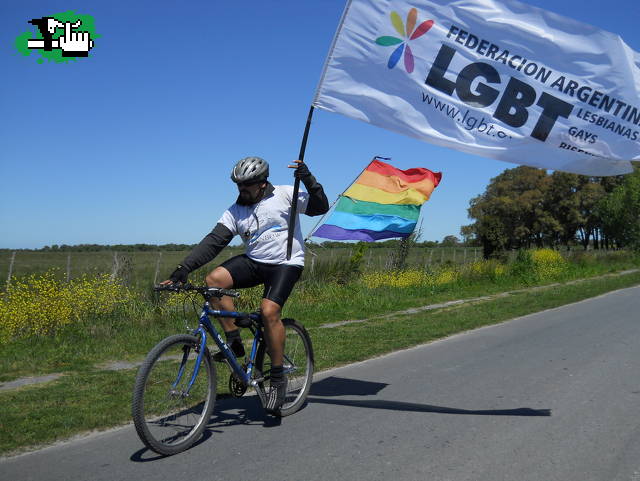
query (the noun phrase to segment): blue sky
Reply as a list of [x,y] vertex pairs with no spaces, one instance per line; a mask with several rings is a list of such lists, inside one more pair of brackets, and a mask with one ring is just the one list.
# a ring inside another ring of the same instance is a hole
[[[308,109],[329,47],[344,6],[344,0],[271,0],[232,2],[196,0],[188,2],[148,1],[30,1],[2,3],[0,102],[3,120],[0,136],[0,248],[37,248],[50,244],[196,243],[206,234],[237,195],[228,173],[237,159],[256,154],[270,161],[273,184],[291,183],[291,171],[285,166],[297,156]],[[376,154],[393,158],[392,164],[403,169],[420,166],[443,172],[443,181],[423,209],[423,239],[440,240],[447,235],[459,235],[460,226],[470,223],[466,213],[471,198],[482,193],[490,179],[513,165],[431,145],[329,112],[316,111],[305,159],[332,201]],[[14,50],[14,38],[32,27],[27,20],[69,10],[94,16],[98,38],[89,58],[65,64],[37,63],[34,55],[23,57]],[[604,2],[593,0],[526,0],[531,4],[620,34],[633,49],[640,50],[640,1],[628,0]],[[309,231],[316,220],[303,217],[303,232]]]

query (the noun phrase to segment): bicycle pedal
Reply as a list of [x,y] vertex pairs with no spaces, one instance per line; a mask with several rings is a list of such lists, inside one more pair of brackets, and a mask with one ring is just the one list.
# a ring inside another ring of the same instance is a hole
[[266,394],[265,390],[263,386],[265,381],[265,377],[262,372],[257,369],[255,369],[253,374],[253,378],[251,383],[255,390],[260,400],[263,409],[266,405]]

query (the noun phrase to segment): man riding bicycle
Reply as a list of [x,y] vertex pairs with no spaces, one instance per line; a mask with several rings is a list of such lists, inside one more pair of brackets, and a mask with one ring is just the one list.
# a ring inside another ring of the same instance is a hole
[[[296,220],[290,261],[286,257],[288,228],[293,190],[293,186],[274,186],[268,181],[269,165],[264,159],[257,157],[247,157],[237,162],[231,173],[231,180],[237,184],[239,195],[235,203],[225,211],[213,229],[191,252],[163,284],[185,283],[189,273],[215,258],[235,235],[240,235],[246,247],[245,254],[233,257],[214,269],[206,278],[206,285],[228,289],[252,287],[264,283],[263,297],[260,306],[271,363],[271,387],[267,395],[266,410],[275,413],[283,404],[286,392],[287,380],[283,370],[285,335],[285,329],[281,319],[282,308],[301,274],[304,266],[304,242],[298,220]],[[304,185],[308,192],[300,192],[298,198],[298,211],[310,216],[322,215],[329,210],[328,201],[322,187],[301,160],[295,160],[294,164],[287,167],[296,169],[295,175]],[[239,331],[232,318],[222,318],[221,322],[228,343],[236,356],[243,357],[245,353]],[[235,310],[232,297],[211,300],[215,309],[231,311]],[[221,351],[213,357],[218,361],[224,361]]]

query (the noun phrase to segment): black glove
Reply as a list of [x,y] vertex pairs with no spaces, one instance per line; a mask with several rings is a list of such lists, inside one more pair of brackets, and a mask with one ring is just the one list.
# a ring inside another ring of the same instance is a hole
[[178,268],[170,275],[169,280],[175,283],[186,283],[188,278],[189,270],[185,267],[181,265],[178,265]]
[[308,178],[312,176],[312,175],[307,166],[304,162],[300,162],[294,172],[294,177],[297,179],[303,180]]

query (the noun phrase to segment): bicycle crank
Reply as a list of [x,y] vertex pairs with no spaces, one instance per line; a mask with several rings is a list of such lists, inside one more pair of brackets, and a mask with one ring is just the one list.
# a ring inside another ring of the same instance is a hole
[[231,393],[234,397],[239,398],[243,396],[247,392],[247,387],[243,381],[234,373],[232,372],[229,378],[229,389]]

